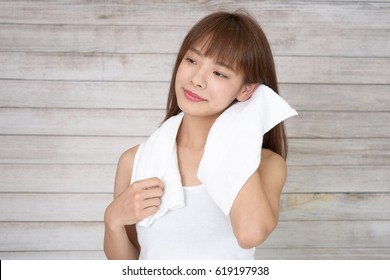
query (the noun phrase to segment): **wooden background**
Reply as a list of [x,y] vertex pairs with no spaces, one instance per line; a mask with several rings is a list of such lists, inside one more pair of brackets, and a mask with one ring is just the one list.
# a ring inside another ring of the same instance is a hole
[[232,11],[242,7],[248,10],[259,20],[269,39],[275,55],[281,95],[301,114],[287,122],[290,144],[288,181],[282,196],[280,222],[276,231],[255,253],[258,259],[390,259],[390,253],[390,39],[390,1],[106,1],[69,0],[65,1],[0,1],[0,259],[105,259],[102,249],[104,209],[112,199],[113,182],[117,159],[124,150],[143,141],[157,126],[162,119],[171,71],[177,50],[189,27],[206,14],[221,9]]

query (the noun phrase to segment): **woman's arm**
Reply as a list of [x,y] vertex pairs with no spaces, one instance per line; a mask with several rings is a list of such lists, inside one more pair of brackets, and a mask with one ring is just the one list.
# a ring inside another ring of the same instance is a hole
[[163,186],[161,181],[156,178],[152,178],[136,182],[130,185],[133,163],[138,146],[128,150],[122,154],[119,160],[115,179],[114,192],[114,200],[106,209],[104,219],[105,226],[104,249],[106,255],[108,259],[138,259],[139,253],[139,247],[135,227],[135,223],[156,212],[163,192]]
[[234,233],[240,246],[244,248],[251,248],[259,245],[265,240],[276,227],[278,220],[280,199],[280,195],[287,176],[287,171],[286,164],[283,158],[270,150],[262,149],[262,159],[258,170],[249,179],[239,192],[233,204],[230,215]]

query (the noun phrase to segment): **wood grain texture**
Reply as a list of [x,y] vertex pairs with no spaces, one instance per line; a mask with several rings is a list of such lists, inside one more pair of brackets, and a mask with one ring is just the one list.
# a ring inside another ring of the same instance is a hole
[[[309,166],[327,166],[331,165],[340,166],[350,165],[365,166],[370,165],[374,166],[379,165],[389,165],[390,159],[390,144],[387,138],[365,139],[367,138],[353,139],[322,139],[316,138],[310,139],[304,138],[302,139],[290,139],[289,143],[290,153],[287,163],[292,165]],[[364,176],[361,180],[365,180]]]
[[[116,164],[48,164],[0,164],[0,192],[25,193],[110,193],[113,191],[113,184],[116,168]],[[288,166],[288,172],[287,181],[283,190],[284,193],[386,193],[390,193],[390,188],[389,183],[390,177],[389,166],[342,166],[334,165],[332,166]],[[35,176],[38,174],[44,174],[44,176]]]
[[158,128],[164,117],[164,111],[160,110],[107,110],[69,109],[14,109],[0,109],[0,118],[7,119],[7,123],[0,124],[0,133],[4,135],[8,134],[15,135],[21,134],[28,135],[52,135],[107,136],[149,136]]
[[[116,164],[26,164],[0,164],[0,193],[4,192],[21,193],[90,193],[113,193],[114,180],[116,169]],[[45,174],[42,176],[37,176],[37,174]]]
[[103,250],[90,251],[86,250],[84,251],[70,251],[29,251],[7,252],[0,252],[0,258],[3,260],[105,260],[106,258]]
[[332,192],[343,193],[364,193],[386,193],[390,192],[390,187],[389,183],[390,179],[390,166],[386,165],[382,166],[378,165],[373,166],[369,165],[365,166],[331,165],[323,166],[288,166],[288,172],[287,181],[284,188],[284,192],[289,193],[308,193],[312,192],[317,193],[328,193]]
[[366,26],[381,28],[387,27],[390,21],[388,15],[389,3],[385,1],[291,1],[284,0],[276,1],[267,0],[259,2],[254,0],[240,1],[193,1],[189,2],[173,1],[155,1],[151,2],[139,0],[129,2],[125,0],[117,1],[113,3],[102,0],[94,1],[93,7],[87,0],[72,2],[70,6],[67,2],[55,2],[42,0],[36,1],[31,5],[29,1],[8,1],[0,1],[0,17],[3,23],[54,24],[67,24],[76,22],[80,24],[91,24],[146,25],[167,25],[178,26],[182,25],[189,26],[194,24],[200,18],[214,11],[225,9],[232,11],[243,8],[248,10],[263,24],[276,22],[291,25],[305,23],[322,22],[334,25],[341,24],[352,29],[357,27]]
[[[261,246],[261,248],[270,249],[315,249],[338,248],[390,248],[388,237],[390,233],[390,221],[362,221],[358,223],[354,221],[281,221],[275,231]],[[7,252],[12,251],[16,252],[21,251],[91,251],[102,250],[104,225],[100,222],[80,223],[75,222],[71,223],[55,222],[47,223],[36,222],[32,223],[22,223],[14,222],[12,223],[1,223],[2,229],[0,232],[0,248]]]
[[[0,197],[0,222],[103,222],[104,212],[105,208],[110,204],[113,198],[113,194],[81,193],[8,193],[2,193]],[[363,193],[343,194],[327,194],[308,193],[304,194],[282,194],[281,203],[280,221],[369,221],[373,220],[382,221],[387,221],[390,214],[390,193],[372,194]]]
[[162,120],[173,64],[183,36],[195,22],[212,11],[246,9],[259,21],[267,36],[274,53],[281,95],[299,112],[299,116],[285,122],[289,139],[288,176],[281,200],[280,222],[274,233],[256,251],[256,259],[390,259],[390,183],[390,93],[390,16],[390,1],[269,1],[171,1],[79,0],[57,1],[0,1],[0,259],[104,259],[102,219],[105,207],[112,199],[113,182],[118,158],[125,150],[146,140]]
[[[33,108],[62,108],[99,109],[165,109],[169,86],[169,82],[115,82],[93,81],[89,82],[81,81],[37,81],[15,80],[0,80],[0,107]],[[381,111],[388,111],[390,100],[390,85],[332,84],[288,84],[282,83],[279,87],[281,96],[300,112],[309,110],[320,111],[372,112]]]
[[[91,53],[34,53],[0,52],[0,62],[2,66],[0,70],[0,77],[7,79],[52,80],[103,81],[141,81],[148,82],[152,81],[159,82],[169,81],[176,56],[169,54],[107,54],[101,53],[97,54]],[[275,62],[279,81],[285,83],[303,83],[378,84],[390,84],[390,72],[389,68],[390,58],[358,57],[318,57],[296,56],[275,56]]]
[[97,222],[81,223],[63,223],[59,222],[45,223],[21,223],[13,222],[11,223],[1,223],[0,240],[0,245],[1,251],[11,251],[15,252],[22,251],[88,251],[103,250],[103,245],[104,227],[103,223]]
[[31,108],[61,108],[98,109],[158,109],[165,110],[167,99],[169,86],[168,82],[122,82],[86,81],[37,81],[15,80],[0,80],[0,107]]
[[[127,110],[83,109],[54,109],[50,108],[40,109],[2,108],[0,112],[0,118],[8,121],[0,124],[0,133],[4,135],[69,135],[92,136],[150,136],[161,123],[166,113],[162,110]],[[286,126],[290,137],[300,138],[390,138],[390,112],[330,112],[300,111],[298,116],[285,121]]]
[[57,222],[61,221],[66,222],[70,221],[83,222],[103,222],[105,208],[110,204],[113,198],[113,194],[77,194],[73,193],[57,194],[52,194],[48,193],[42,194],[28,194],[2,193],[0,197],[0,222],[33,222],[40,221]]
[[[186,26],[172,26],[162,25],[158,26],[122,25],[82,25],[78,24],[56,25],[30,25],[0,24],[0,36],[2,40],[0,51],[37,52],[82,52],[115,53],[176,53],[190,27]],[[347,27],[331,25],[327,23],[313,22],[312,24],[298,23],[293,26],[277,23],[266,23],[264,29],[273,51],[274,55],[327,56],[383,57],[389,56],[390,43],[387,39],[390,35],[389,29],[375,28],[367,26],[351,29]]]
[[[82,136],[0,136],[0,163],[5,164],[110,164],[116,164],[120,155],[126,150],[145,141],[147,137],[104,137]],[[388,166],[390,159],[390,142],[387,138],[367,139],[322,139],[292,138],[289,142],[290,150],[287,164],[290,166],[355,166],[357,169],[360,166]]]
[[389,205],[390,193],[371,194],[365,193],[346,193],[340,194],[336,193],[332,194],[326,193],[307,193],[305,194],[283,194],[281,200],[281,204],[280,221],[340,221],[344,220],[348,221],[355,220],[360,222],[367,220],[382,220],[386,221],[390,215],[390,209]]
[[390,233],[390,221],[379,221],[373,220],[371,221],[283,221],[279,222],[278,227],[261,246],[261,248],[296,249],[333,248],[390,248],[390,241],[388,237]]
[[120,155],[126,150],[145,141],[145,138],[137,137],[86,137],[88,136],[72,137],[44,136],[0,136],[0,149],[1,153],[0,163],[29,164],[113,164],[117,164]]
[[334,84],[280,84],[280,94],[295,108],[299,111],[305,110],[324,111],[330,111],[359,112],[364,111],[368,112],[383,111],[389,111],[390,97],[390,85],[370,85],[352,84],[348,85]]
[[331,248],[299,249],[276,249],[274,248],[270,249],[258,248],[255,254],[255,258],[261,260],[388,260],[390,257],[390,248],[355,248],[347,247],[335,248],[329,247]]
[[[54,193],[110,193],[113,189],[113,183],[116,166],[115,164],[107,165],[85,164],[87,165],[71,164],[0,164],[0,192],[26,193],[43,193],[47,192]],[[286,184],[284,188],[284,193],[319,193],[323,192],[330,193],[349,193],[353,192],[366,193],[386,193],[390,192],[390,188],[388,182],[390,179],[389,166],[290,166]],[[36,176],[36,174],[45,174],[45,176]]]

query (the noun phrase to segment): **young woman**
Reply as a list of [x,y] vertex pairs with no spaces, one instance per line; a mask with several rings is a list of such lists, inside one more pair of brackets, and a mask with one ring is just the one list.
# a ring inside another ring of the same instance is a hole
[[[166,173],[159,173],[156,163],[161,158],[155,154],[168,149],[167,142],[155,144],[149,159],[144,147],[136,146],[124,152],[119,160],[114,187],[114,200],[107,208],[105,214],[105,230],[104,249],[108,259],[253,259],[255,247],[261,244],[276,227],[278,220],[280,195],[286,178],[286,170],[287,142],[283,122],[273,123],[271,129],[259,140],[261,160],[255,170],[239,187],[225,213],[217,204],[218,196],[225,191],[220,189],[211,196],[210,186],[200,180],[198,171],[208,142],[209,133],[216,121],[228,108],[232,108],[241,102],[252,102],[252,97],[259,87],[264,86],[278,92],[277,81],[272,53],[264,33],[254,19],[247,14],[239,12],[235,13],[216,12],[199,21],[189,32],[182,43],[174,68],[169,93],[165,121],[160,129],[165,130],[174,122],[175,129],[169,130],[174,143],[174,163],[168,167]],[[180,186],[184,199],[181,205],[162,212],[162,203],[168,201],[172,195],[174,177],[165,174],[175,174],[175,167],[180,179]],[[150,162],[151,166],[142,180],[135,180],[134,172],[143,172],[137,165],[143,159]],[[231,140],[223,136],[218,139],[222,145]],[[269,108],[270,114],[278,114],[278,108]],[[237,135],[238,139],[247,137],[245,135]],[[150,217],[156,217],[143,224]],[[235,149],[240,149],[240,141]],[[223,171],[223,163],[219,168]],[[245,123],[239,125],[245,127]]]

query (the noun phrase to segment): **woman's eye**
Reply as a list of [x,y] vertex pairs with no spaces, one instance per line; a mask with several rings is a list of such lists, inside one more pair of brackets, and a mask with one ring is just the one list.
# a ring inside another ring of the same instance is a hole
[[223,74],[217,71],[214,71],[214,74],[219,77],[223,78],[227,78],[228,77]]
[[195,60],[192,59],[188,57],[186,59],[189,63],[194,64],[196,63]]

